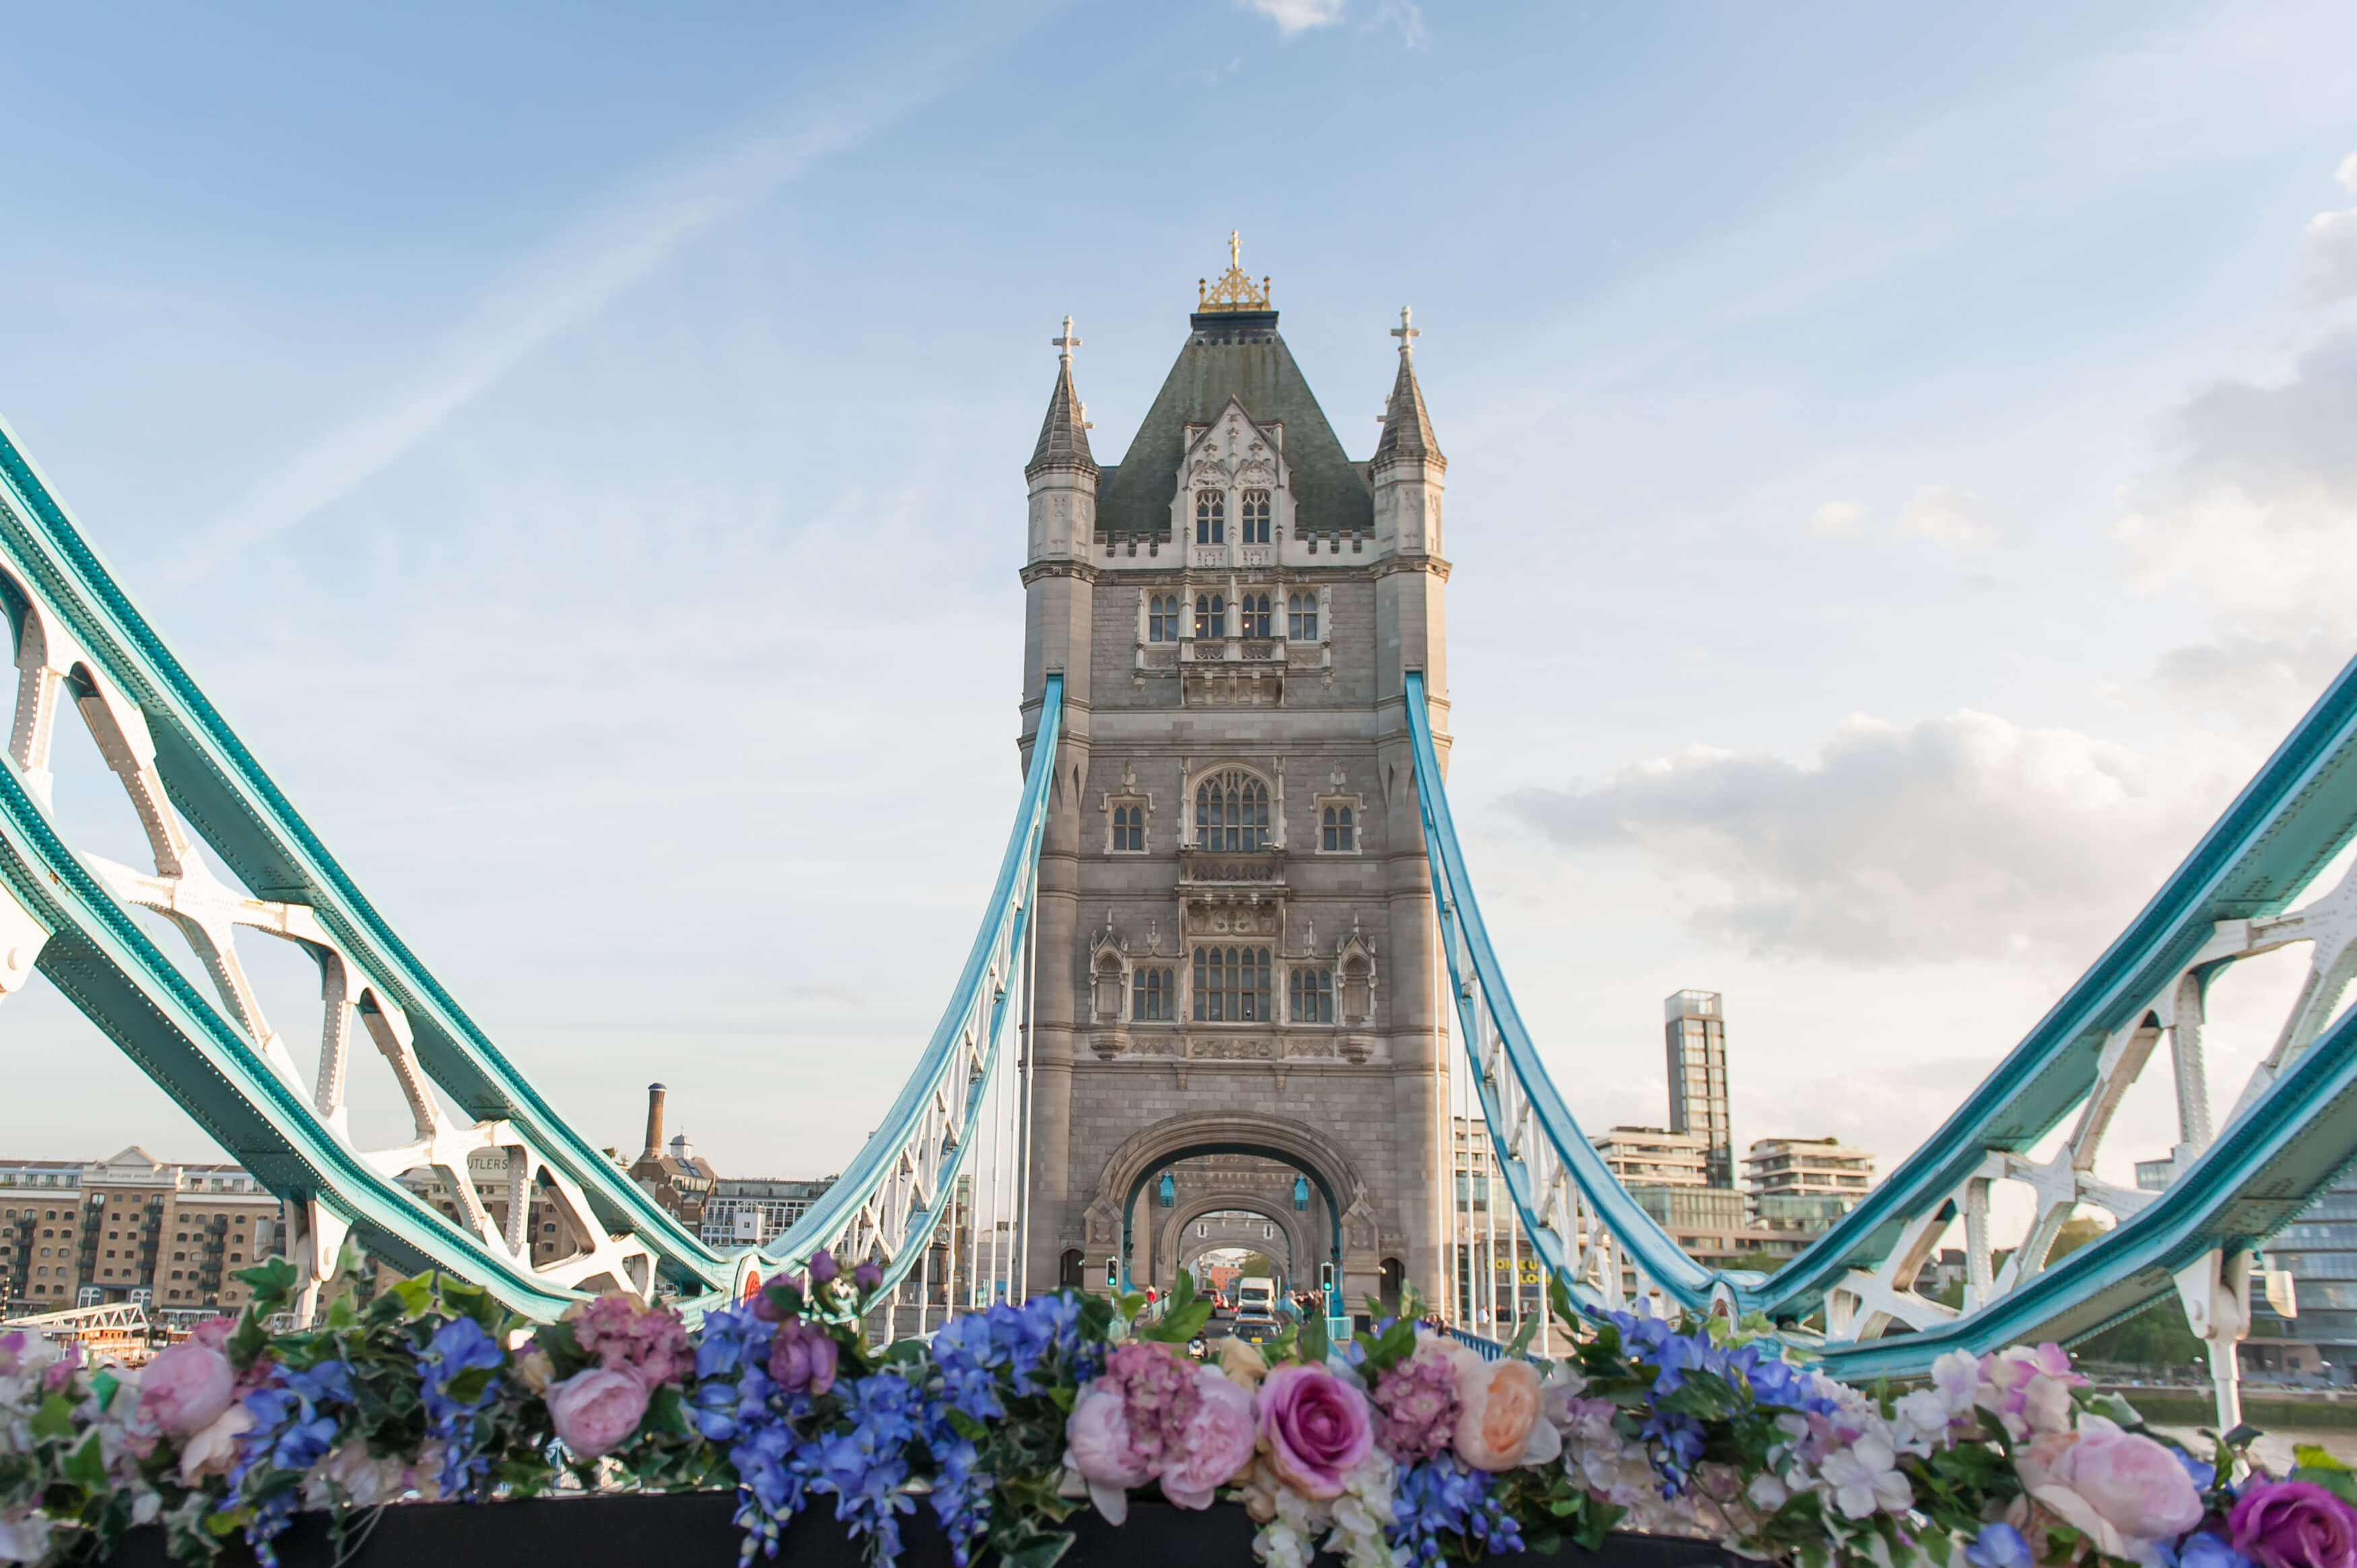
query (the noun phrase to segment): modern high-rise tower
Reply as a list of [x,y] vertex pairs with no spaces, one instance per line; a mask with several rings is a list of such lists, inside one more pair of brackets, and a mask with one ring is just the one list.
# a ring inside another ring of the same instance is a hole
[[1722,995],[1712,992],[1684,990],[1664,999],[1670,1130],[1701,1137],[1706,1141],[1706,1180],[1710,1187],[1733,1188],[1735,1177]]
[[[1227,274],[1203,288],[1177,360],[1118,467],[1097,464],[1076,385],[1069,320],[1047,415],[1030,461],[1022,746],[1027,764],[1047,678],[1063,676],[1063,734],[1041,861],[1030,1120],[1029,1278],[1098,1283],[1113,1260],[1137,1283],[1168,1283],[1187,1226],[1213,1211],[1258,1212],[1287,1230],[1299,1283],[1333,1258],[1346,1299],[1438,1278],[1443,1139],[1437,936],[1404,704],[1405,673],[1423,671],[1436,735],[1446,730],[1441,456],[1415,376],[1407,312],[1402,311],[1395,383],[1372,458],[1349,457],[1278,332],[1265,282],[1245,276],[1232,252]],[[1204,1162],[1184,1201],[1164,1208],[1146,1190],[1162,1170],[1189,1158]]]

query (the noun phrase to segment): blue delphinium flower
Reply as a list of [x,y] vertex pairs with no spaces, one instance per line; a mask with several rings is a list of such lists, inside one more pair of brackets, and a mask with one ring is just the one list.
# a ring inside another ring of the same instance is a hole
[[2251,1560],[2238,1552],[2223,1537],[2209,1531],[2201,1531],[2188,1538],[2175,1552],[2175,1568],[2254,1568]]
[[[349,1366],[332,1359],[298,1371],[279,1368],[269,1385],[246,1394],[243,1402],[254,1423],[238,1441],[238,1460],[229,1477],[227,1502],[233,1508],[248,1476],[257,1468],[304,1470],[326,1456],[335,1444],[340,1423],[333,1407],[350,1405],[353,1396]],[[288,1486],[259,1503],[244,1530],[245,1539],[264,1568],[275,1568],[278,1561],[271,1541],[286,1528],[299,1498],[299,1489]]]
[[895,1369],[837,1384],[852,1429],[821,1436],[806,1446],[815,1451],[810,1490],[836,1495],[835,1518],[848,1525],[851,1536],[868,1535],[871,1558],[890,1561],[900,1552],[899,1515],[913,1511],[914,1500],[899,1489],[910,1476],[907,1447],[914,1437],[918,1402],[911,1386]]
[[1394,1494],[1394,1521],[1385,1533],[1394,1549],[1405,1549],[1415,1563],[1432,1568],[1442,1560],[1445,1541],[1460,1539],[1480,1547],[1472,1555],[1522,1552],[1524,1546],[1517,1523],[1504,1509],[1496,1495],[1493,1476],[1466,1466],[1452,1455],[1445,1454],[1402,1469]]
[[1965,1552],[1966,1561],[1975,1568],[2032,1568],[2033,1557],[2027,1541],[2014,1526],[1999,1521],[1986,1524]]
[[2200,1459],[2183,1449],[2171,1446],[2169,1450],[2192,1480],[2197,1490],[2207,1492],[2216,1481],[2216,1468],[2213,1463]]
[[[439,1485],[446,1496],[468,1496],[489,1468],[489,1458],[479,1451],[479,1415],[496,1393],[505,1353],[498,1342],[474,1317],[453,1317],[436,1331],[416,1361],[422,1377],[421,1393],[429,1421],[429,1432],[443,1444]],[[457,1390],[463,1379],[470,1391],[462,1395]],[[468,1374],[479,1372],[491,1375],[468,1380]]]

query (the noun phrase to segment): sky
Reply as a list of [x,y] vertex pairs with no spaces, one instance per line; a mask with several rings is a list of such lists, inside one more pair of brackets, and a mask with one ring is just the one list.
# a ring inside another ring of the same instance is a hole
[[[1684,986],[1726,993],[1738,1137],[1837,1134],[1894,1163],[1962,1099],[2122,927],[2357,645],[2357,11],[2330,4],[1459,5],[1386,0],[1210,0],[1171,5],[675,5],[648,16],[587,6],[48,8],[12,22],[7,243],[0,246],[0,411],[196,678],[408,942],[592,1142],[634,1145],[648,1079],[669,1083],[672,1119],[728,1175],[834,1172],[878,1117],[948,998],[1015,804],[1026,461],[1071,313],[1098,453],[1124,450],[1233,230],[1347,450],[1372,450],[1404,303],[1448,477],[1452,800],[1524,1016],[1586,1124],[1662,1121],[1661,998]],[[217,1158],[168,1100],[40,980],[0,1011],[11,1156]],[[2233,971],[2212,1003],[2213,1100],[2229,1103],[2300,978],[2297,954]],[[58,811],[85,848],[135,862],[137,829],[80,732],[59,765]],[[246,941],[266,1011],[299,1038],[317,1007],[304,962]],[[2174,1141],[2168,1104],[2139,1089],[2105,1152],[2111,1175]]]

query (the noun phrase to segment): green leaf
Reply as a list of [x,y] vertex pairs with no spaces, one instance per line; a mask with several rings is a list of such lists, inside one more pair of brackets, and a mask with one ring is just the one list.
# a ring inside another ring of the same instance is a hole
[[961,1436],[970,1441],[979,1442],[988,1435],[988,1428],[985,1423],[963,1411],[952,1408],[946,1412],[946,1419],[953,1430]]
[[30,1419],[29,1428],[36,1438],[58,1438],[69,1435],[73,1430],[73,1403],[61,1393],[50,1393],[44,1398]]
[[1524,1358],[1530,1345],[1535,1337],[1542,1320],[1534,1316],[1524,1318],[1515,1337],[1507,1348],[1507,1355],[1512,1358],[1520,1359]]
[[2303,1465],[2290,1472],[2288,1479],[2313,1483],[2330,1491],[2345,1502],[2357,1506],[2357,1474],[2352,1474],[2345,1465],[2330,1467],[2313,1467]]
[[2346,1472],[2352,1471],[2352,1466],[2338,1458],[2321,1446],[2309,1444],[2296,1444],[2294,1449],[2296,1463],[2300,1468]]
[[399,1302],[404,1316],[413,1319],[423,1316],[432,1306],[435,1294],[433,1274],[429,1273],[403,1280],[392,1286],[388,1294]]
[[1304,1317],[1299,1327],[1299,1340],[1303,1359],[1312,1365],[1323,1365],[1330,1352],[1329,1337],[1326,1320],[1321,1315]]
[[1007,1568],[1054,1568],[1076,1540],[1076,1533],[1070,1531],[1033,1533],[1020,1545],[1004,1553],[1003,1560]]
[[100,1434],[92,1430],[71,1453],[61,1466],[61,1472],[66,1479],[91,1493],[104,1493],[110,1491]]
[[254,1293],[253,1308],[264,1313],[278,1309],[294,1292],[298,1274],[293,1263],[282,1256],[272,1258],[252,1268],[234,1272],[232,1277],[249,1285]]

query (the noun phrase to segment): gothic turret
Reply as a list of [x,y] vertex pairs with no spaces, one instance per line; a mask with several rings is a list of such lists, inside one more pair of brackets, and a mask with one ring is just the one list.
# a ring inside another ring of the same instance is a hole
[[1415,371],[1412,341],[1421,333],[1411,325],[1411,311],[1403,306],[1400,326],[1391,331],[1400,341],[1398,371],[1369,473],[1373,487],[1378,553],[1437,555],[1441,550],[1441,504],[1447,462],[1437,445]]
[[1025,470],[1030,495],[1028,560],[1068,559],[1083,556],[1095,531],[1097,487],[1100,471],[1089,446],[1085,406],[1078,397],[1073,375],[1072,350],[1081,344],[1067,316],[1062,334],[1051,342],[1060,349],[1060,370],[1035,451]]

